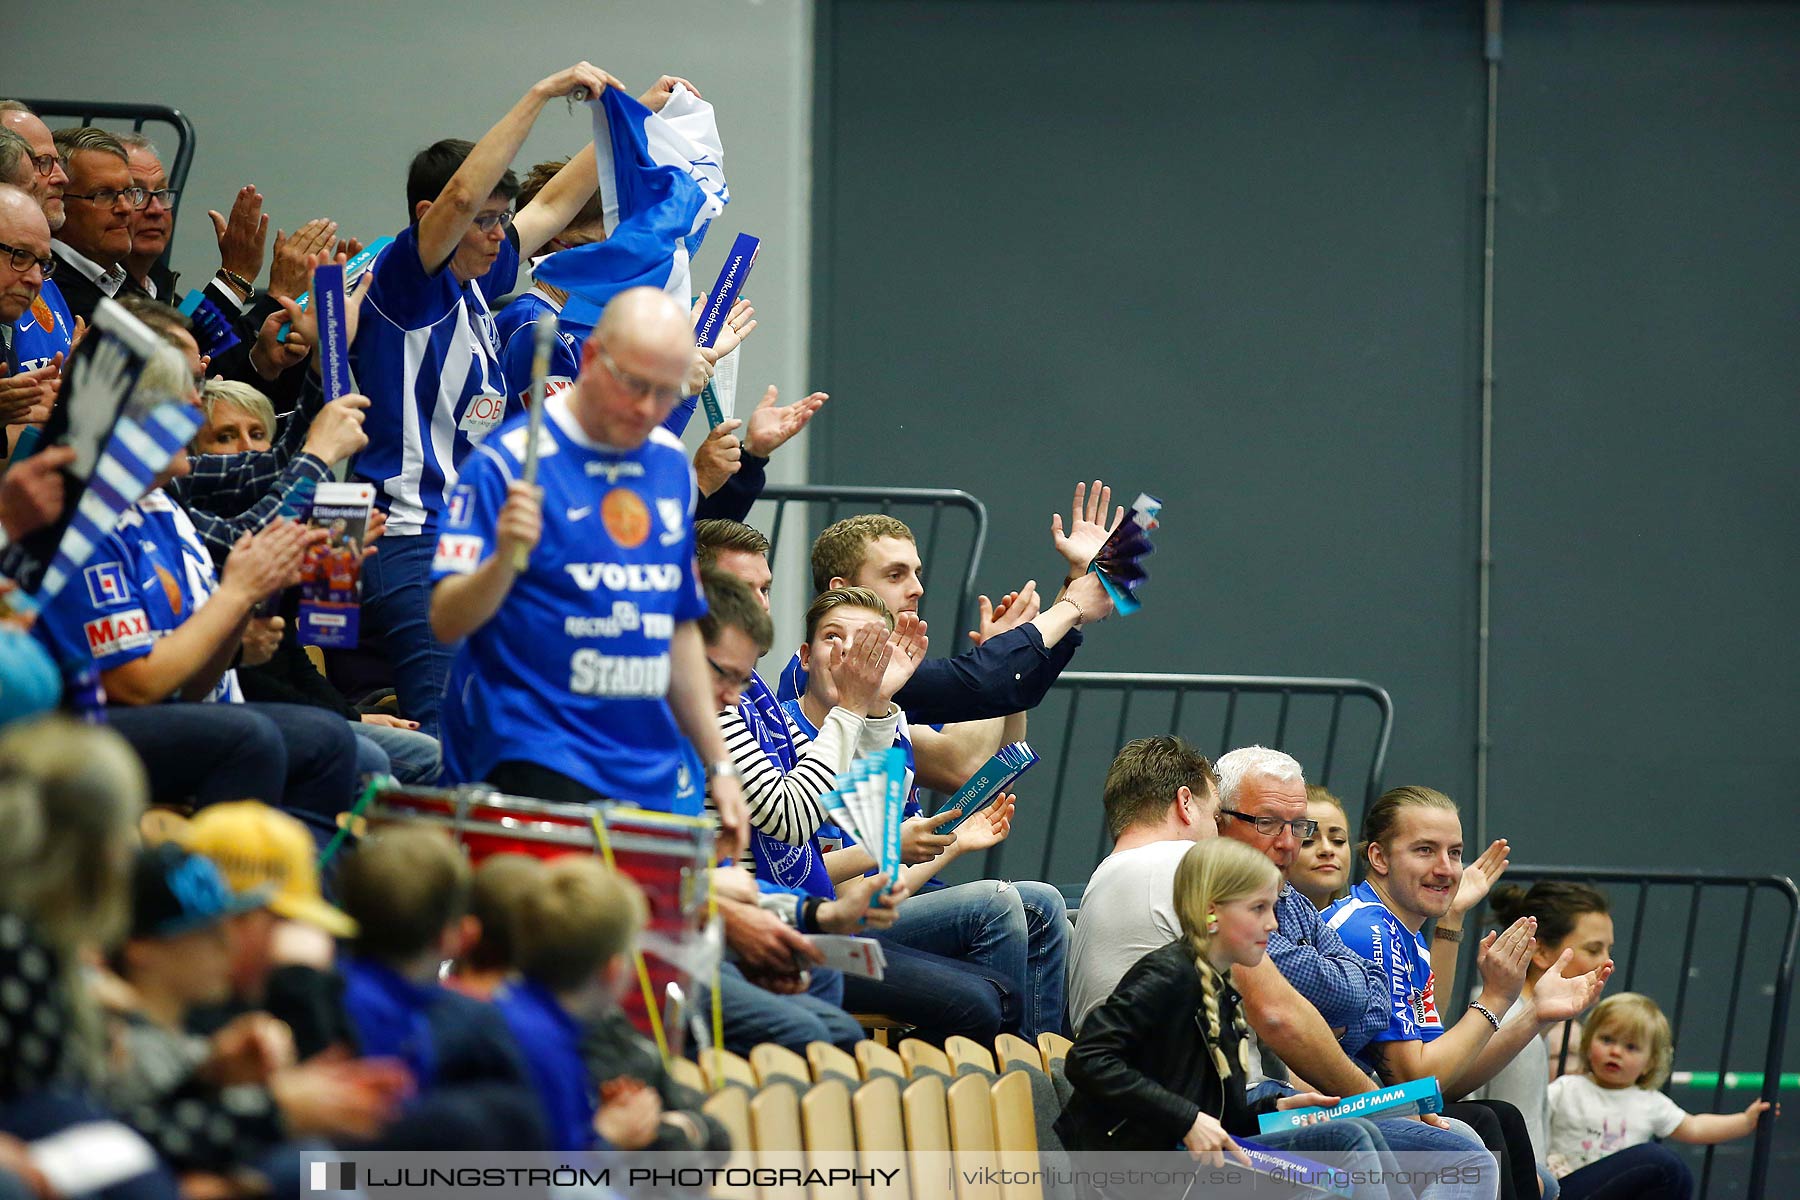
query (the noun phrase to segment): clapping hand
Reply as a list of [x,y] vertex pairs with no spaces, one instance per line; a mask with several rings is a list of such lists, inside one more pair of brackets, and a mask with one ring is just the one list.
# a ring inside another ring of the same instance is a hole
[[1540,976],[1533,989],[1533,998],[1539,1023],[1554,1024],[1575,1018],[1597,1001],[1615,967],[1611,960],[1583,975],[1568,978],[1563,972],[1573,955],[1573,948],[1565,949],[1554,964]]
[[777,407],[778,389],[770,384],[761,401],[751,413],[746,432],[746,447],[750,454],[766,459],[804,428],[829,399],[828,393],[816,392],[791,405]]
[[979,614],[978,628],[967,633],[970,640],[977,647],[991,638],[1034,619],[1041,610],[1041,600],[1037,592],[1035,580],[1029,580],[1018,592],[1007,593],[998,603],[992,603],[986,595],[978,596]]
[[215,230],[222,269],[234,275],[253,281],[259,276],[263,264],[269,219],[262,211],[264,198],[254,185],[244,185],[236,196],[228,218],[213,210],[207,211]]
[[[1503,1010],[1511,1005],[1521,992],[1531,955],[1536,945],[1535,932],[1537,923],[1535,917],[1521,917],[1503,932],[1493,930],[1481,941],[1476,966],[1483,980],[1482,998],[1494,1007]],[[1497,1018],[1504,1012],[1495,1012]]]
[[985,850],[1005,840],[1009,833],[1016,806],[1016,795],[1008,793],[1000,796],[989,807],[972,817],[959,828],[957,835],[957,848],[959,853]]
[[1497,839],[1473,862],[1465,865],[1458,889],[1448,912],[1459,916],[1472,910],[1483,900],[1508,867],[1509,843],[1504,839]]
[[1096,479],[1091,486],[1081,483],[1075,484],[1070,524],[1065,534],[1061,513],[1052,514],[1052,534],[1055,547],[1068,563],[1072,574],[1086,571],[1112,531],[1124,518],[1124,507],[1119,506],[1110,524],[1104,523],[1111,500],[1111,489]]

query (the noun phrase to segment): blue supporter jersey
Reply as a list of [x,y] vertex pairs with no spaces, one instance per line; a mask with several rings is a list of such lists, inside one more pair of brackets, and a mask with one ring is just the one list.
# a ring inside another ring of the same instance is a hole
[[[185,511],[160,489],[154,489],[124,512],[115,530],[96,548],[78,580],[72,580],[42,613],[35,630],[45,639],[71,682],[89,664],[104,672],[151,654],[157,640],[176,629],[206,603],[218,586],[212,560]],[[204,700],[239,703],[243,699],[234,671],[227,670]]]
[[509,985],[494,1000],[522,1053],[533,1085],[550,1127],[553,1148],[566,1153],[607,1148],[593,1126],[599,1102],[598,1089],[581,1052],[582,1025],[564,1009],[550,990],[527,978]]
[[50,363],[56,354],[63,354],[66,360],[71,348],[74,323],[65,300],[53,280],[45,279],[39,295],[20,317],[13,327],[8,366],[13,373],[32,370]]
[[[676,792],[682,738],[667,703],[671,639],[678,624],[704,616],[705,604],[698,582],[691,517],[697,488],[680,443],[660,429],[635,451],[622,452],[591,442],[576,423],[565,395],[547,400],[536,480],[543,491],[542,538],[496,614],[459,647],[451,669],[442,721],[446,779],[453,783],[481,780],[503,760],[526,760],[573,778],[605,796],[668,812]],[[471,457],[445,512],[432,567],[433,580],[473,572],[494,552],[496,519],[510,481],[520,477],[529,425],[520,417],[486,440]]]
[[376,260],[350,357],[358,388],[371,399],[364,426],[370,442],[352,461],[352,477],[376,485],[379,505],[388,513],[391,536],[433,531],[471,447],[523,406],[509,400],[499,361],[500,346],[489,302],[513,290],[518,272],[517,238],[510,229],[486,275],[459,285],[448,263],[428,274],[419,260],[416,225],[401,232]]
[[780,674],[778,681],[777,696],[784,703],[795,701],[807,691],[808,673],[801,664],[800,657],[797,650]]
[[[560,314],[562,306],[535,288],[522,294],[504,308],[496,319],[501,365],[510,404],[524,403],[529,395],[535,346],[535,326],[545,313]],[[580,374],[581,344],[576,337],[559,328],[546,374],[545,393],[547,397],[572,386]],[[697,397],[683,397],[662,426],[677,437],[681,437],[697,405]]]
[[[501,311],[495,321],[500,348],[500,362],[509,401],[523,403],[529,394],[536,338],[535,327],[543,314],[559,314],[562,306],[534,288],[518,296]],[[554,342],[545,382],[545,396],[553,395],[570,387],[579,376],[581,347],[577,338],[560,329]]]
[[1339,934],[1347,947],[1378,966],[1388,982],[1392,1012],[1387,1029],[1377,1034],[1358,1057],[1368,1065],[1375,1066],[1372,1052],[1377,1043],[1401,1041],[1432,1042],[1445,1031],[1435,1003],[1434,979],[1430,961],[1430,947],[1422,931],[1409,931],[1385,905],[1376,891],[1366,880],[1323,912],[1324,923]]

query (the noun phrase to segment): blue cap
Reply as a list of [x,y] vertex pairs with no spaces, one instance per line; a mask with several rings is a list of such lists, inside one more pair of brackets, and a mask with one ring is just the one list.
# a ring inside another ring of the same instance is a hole
[[132,938],[169,938],[206,928],[234,915],[265,906],[266,892],[236,893],[226,884],[214,862],[170,842],[141,850],[134,864]]

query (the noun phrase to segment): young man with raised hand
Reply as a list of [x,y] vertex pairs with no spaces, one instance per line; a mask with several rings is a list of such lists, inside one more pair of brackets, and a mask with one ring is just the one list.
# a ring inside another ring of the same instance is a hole
[[470,449],[520,406],[508,402],[491,304],[514,289],[519,264],[565,227],[596,187],[593,147],[581,150],[527,208],[508,220],[518,185],[508,166],[548,101],[584,88],[591,97],[619,82],[606,72],[583,61],[536,83],[478,143],[443,140],[414,156],[407,182],[408,224],[373,265],[367,312],[350,348],[351,363],[359,384],[371,399],[368,448],[352,462],[352,478],[373,484],[389,520],[383,550],[365,571],[364,628],[383,645],[392,668],[401,711],[434,736],[453,649],[433,638],[429,576],[437,532]]
[[531,423],[521,416],[482,443],[452,495],[432,565],[431,630],[444,644],[458,644],[442,728],[448,782],[484,781],[516,794],[579,802],[608,798],[666,811],[674,806],[684,737],[700,752],[720,816],[725,850],[741,854],[745,828],[738,778],[713,715],[711,674],[697,620],[707,611],[694,562],[694,480],[683,446],[660,425],[677,401],[694,344],[686,310],[655,289],[635,288],[612,299],[586,343],[576,387],[547,399],[537,446],[537,486],[523,479]]
[[[1106,619],[1114,611],[1111,599],[1096,575],[1086,569],[1123,513],[1106,522],[1111,490],[1096,479],[1091,487],[1077,483],[1069,528],[1065,534],[1061,513],[1052,516],[1052,538],[1069,571],[1054,601],[1040,610],[1034,580],[997,608],[981,597],[982,626],[969,634],[976,647],[954,657],[926,659],[896,699],[915,725],[977,721],[1027,711],[1039,704],[1082,642],[1081,626]],[[923,569],[913,533],[902,521],[884,514],[865,514],[844,519],[823,530],[812,547],[811,568],[814,594],[845,585],[866,587],[878,594],[894,614],[917,613],[924,592]],[[781,675],[778,687],[781,700],[795,699],[806,690],[805,671],[796,652]]]

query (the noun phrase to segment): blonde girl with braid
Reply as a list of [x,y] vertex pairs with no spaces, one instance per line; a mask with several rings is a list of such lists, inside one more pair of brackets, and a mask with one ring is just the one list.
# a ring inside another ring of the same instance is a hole
[[1257,1116],[1271,1110],[1331,1106],[1340,1098],[1309,1092],[1248,1104],[1245,1095],[1249,1033],[1230,976],[1231,967],[1259,965],[1276,924],[1275,903],[1283,879],[1266,856],[1241,843],[1223,838],[1198,842],[1184,855],[1175,873],[1173,902],[1182,936],[1145,956],[1129,970],[1110,997],[1088,1015],[1065,1064],[1074,1093],[1056,1128],[1068,1150],[1187,1150],[1194,1159],[1220,1167],[1227,1157],[1249,1163],[1236,1138],[1250,1137],[1275,1148],[1342,1153],[1358,1159],[1387,1149],[1377,1128],[1366,1120],[1338,1120],[1277,1133],[1259,1134]]

